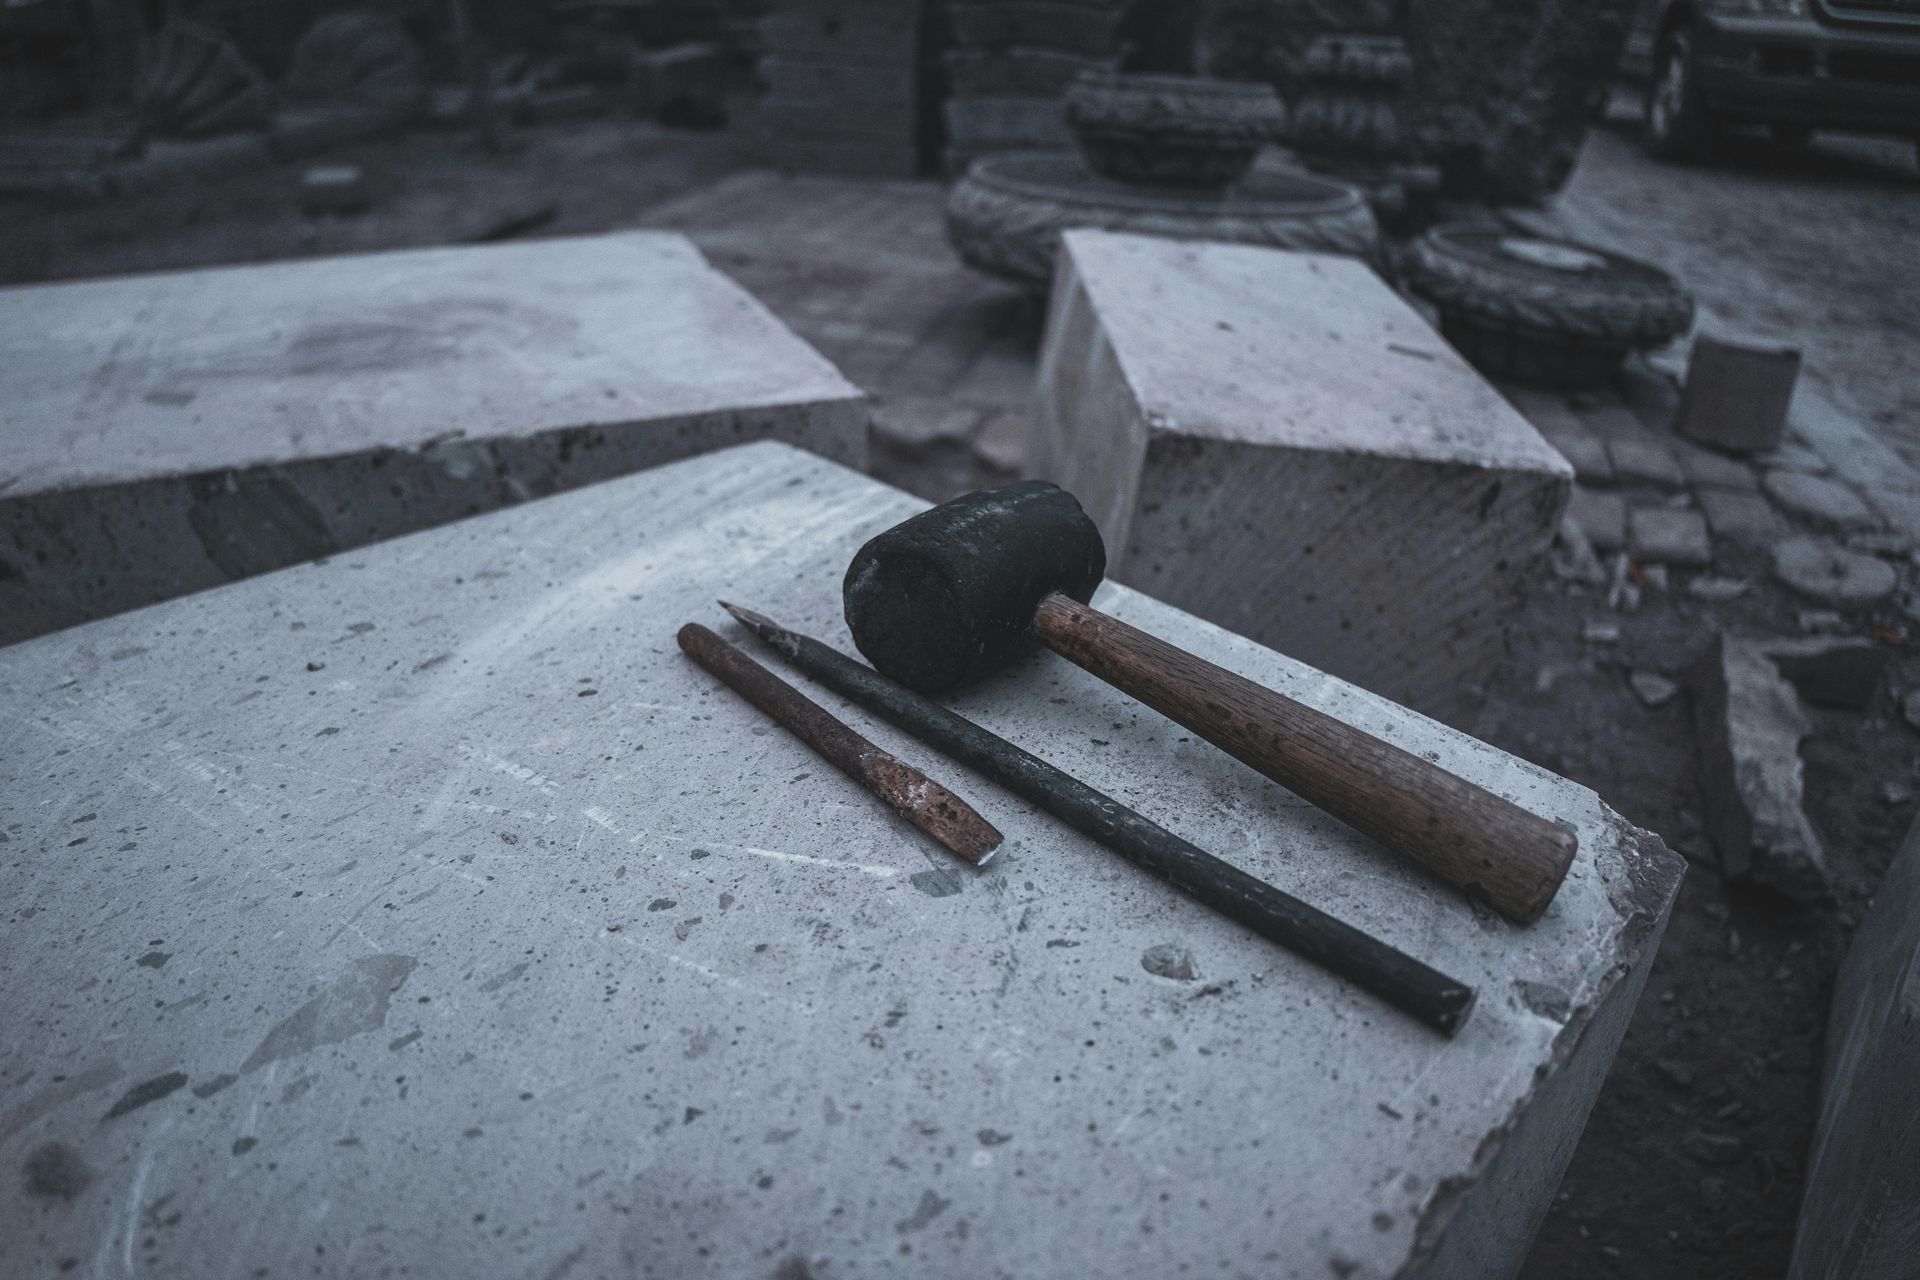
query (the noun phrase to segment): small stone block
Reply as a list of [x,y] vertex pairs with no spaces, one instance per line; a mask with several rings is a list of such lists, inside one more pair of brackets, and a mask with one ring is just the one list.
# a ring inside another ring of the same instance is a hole
[[[497,1224],[536,1272],[631,1276],[635,1224],[675,1224],[644,1241],[647,1266],[680,1280],[799,1275],[779,1257],[831,1258],[831,1275],[1171,1277],[1187,1273],[1325,1277],[1330,1253],[1353,1259],[1357,1276],[1480,1277],[1518,1272],[1635,1008],[1678,887],[1681,860],[1586,788],[1115,583],[1094,606],[1486,788],[1577,836],[1576,861],[1543,918],[1523,929],[1495,921],[1406,861],[1058,658],[1044,654],[954,695],[955,707],[1257,876],[1476,989],[1480,999],[1452,1040],[1161,883],[1049,816],[966,774],[1009,850],[979,871],[959,864],[678,652],[673,631],[688,619],[740,636],[713,602],[719,592],[849,653],[839,582],[857,547],[926,504],[803,451],[764,442],[693,458],[14,646],[0,665],[0,903],[5,903],[8,1116],[34,1115],[8,1149],[7,1274],[51,1277],[62,1259],[119,1257],[133,1215],[172,1195],[149,1269],[168,1273],[489,1276],[507,1271]],[[53,1135],[69,1138],[101,1181],[73,1205],[25,1200],[19,1164]],[[906,756],[936,758],[858,710],[860,728]],[[613,1195],[581,1192],[596,1169],[624,1170],[645,1153]],[[344,1260],[366,1239],[379,1241],[378,1266]],[[149,945],[172,956],[164,972],[135,964]],[[236,1134],[259,1132],[251,1159],[230,1155]],[[755,659],[790,674],[764,646],[738,638]],[[1154,1232],[1115,1229],[1149,1206]]]
[[1648,438],[1652,435],[1636,414],[1611,393],[1585,393],[1575,398],[1577,416],[1597,435],[1609,442],[1619,439]]
[[1765,546],[1786,533],[1787,526],[1769,503],[1756,492],[1701,488],[1694,495],[1714,537],[1749,546]]
[[1754,453],[1776,448],[1782,439],[1800,366],[1800,353],[1796,349],[1743,344],[1700,334],[1694,340],[1677,425],[1679,433],[1703,444],[1740,453]]
[[1712,564],[1712,549],[1706,521],[1699,512],[1665,507],[1632,509],[1628,514],[1629,549],[1636,559],[1684,567],[1706,567]]
[[1066,232],[1058,258],[1040,367],[1040,408],[1030,473],[1057,481],[1079,497],[1106,539],[1109,575],[1432,715],[1462,714],[1504,650],[1504,630],[1540,571],[1572,483],[1572,467],[1365,264],[1347,257],[1087,230]]

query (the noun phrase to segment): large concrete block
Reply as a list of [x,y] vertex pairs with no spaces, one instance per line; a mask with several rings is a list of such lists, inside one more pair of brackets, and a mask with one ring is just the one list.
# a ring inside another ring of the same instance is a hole
[[857,466],[864,460],[866,409],[862,393],[677,234],[629,233],[481,248],[448,248],[0,289],[0,439],[0,644],[536,496],[747,440],[777,438]]
[[[153,1275],[343,1274],[748,1277],[819,1275],[1035,1276],[1489,1277],[1513,1273],[1548,1202],[1643,982],[1676,885],[1678,860],[1578,786],[1123,587],[1103,588],[1102,608],[1410,748],[1579,831],[1581,854],[1543,921],[1521,930],[1479,911],[1366,840],[1061,660],[1044,655],[957,700],[965,711],[1235,862],[1478,987],[1478,1008],[1448,1041],[1196,905],[1053,821],[816,690],[878,743],[949,778],[1009,839],[984,872],[958,865],[677,653],[672,634],[688,618],[728,631],[715,595],[753,605],[845,648],[838,580],[857,545],[924,504],[804,453],[763,443],[691,460],[0,649],[0,899],[8,1032],[0,1054],[0,1275],[46,1275],[68,1257]],[[1192,981],[1157,975],[1141,957],[1167,945],[1191,955]]]
[[1789,1273],[1790,1280],[1899,1280],[1912,1275],[1920,1250],[1920,1076],[1920,823],[1914,824],[1888,870],[1863,924],[1855,935],[1836,979],[1828,1028],[1821,1108],[1812,1145]]
[[1076,492],[1106,536],[1112,576],[1297,658],[1437,716],[1460,715],[1503,650],[1505,625],[1539,567],[1571,488],[1572,468],[1418,316],[1361,263],[1339,257],[1075,230],[1062,238],[1043,349],[1033,471]]

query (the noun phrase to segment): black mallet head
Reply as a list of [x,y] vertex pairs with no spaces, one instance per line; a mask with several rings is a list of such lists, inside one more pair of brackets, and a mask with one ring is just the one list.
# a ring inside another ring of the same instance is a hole
[[870,540],[855,554],[844,583],[844,614],[857,646],[878,671],[921,693],[939,693],[1003,665],[1036,647],[1029,628],[1041,599],[1056,591],[1085,604],[1103,579],[1107,556],[1098,530],[1073,496],[1050,482],[1028,481],[962,496],[911,518]]

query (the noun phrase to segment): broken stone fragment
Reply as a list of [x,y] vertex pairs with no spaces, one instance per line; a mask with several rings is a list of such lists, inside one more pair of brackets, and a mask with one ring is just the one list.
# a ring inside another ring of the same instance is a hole
[[1637,698],[1650,709],[1656,709],[1670,702],[1677,694],[1679,687],[1677,682],[1655,673],[1647,672],[1634,672],[1629,677],[1629,683]]
[[1752,879],[1803,901],[1818,899],[1828,890],[1829,874],[1821,845],[1803,811],[1804,771],[1798,745],[1812,728],[1795,692],[1757,643],[1718,634],[1692,675],[1708,826],[1719,852],[1722,873],[1729,879]]

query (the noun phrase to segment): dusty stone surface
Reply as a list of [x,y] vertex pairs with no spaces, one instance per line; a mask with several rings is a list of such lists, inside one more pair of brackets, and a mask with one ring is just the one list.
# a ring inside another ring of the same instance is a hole
[[1767,495],[1787,511],[1823,528],[1838,530],[1871,529],[1879,524],[1877,517],[1864,501],[1844,484],[1829,478],[1787,470],[1774,470],[1767,473],[1762,483]]
[[1814,900],[1827,890],[1829,878],[1824,851],[1804,812],[1804,770],[1799,744],[1813,729],[1797,695],[1758,643],[1721,634],[1692,672],[1695,714],[1701,746],[1702,781],[1710,826],[1724,875],[1734,879],[1754,879],[1795,897]]
[[1094,231],[1066,233],[1041,358],[1039,415],[1030,470],[1075,492],[1106,538],[1110,575],[1339,675],[1435,714],[1460,713],[1501,651],[1504,620],[1537,575],[1571,487],[1571,467],[1419,317],[1358,261],[1232,245],[1199,245]]
[[864,461],[867,410],[859,390],[678,235],[639,232],[488,247],[436,249],[0,289],[0,364],[10,371],[10,392],[0,405],[0,561],[0,643],[720,446],[762,437],[792,441],[854,465]]
[[1778,543],[1774,550],[1773,575],[1798,593],[1821,602],[1844,607],[1870,604],[1889,596],[1898,584],[1898,571],[1882,560],[1815,538],[1793,538]]
[[[1634,1002],[1675,888],[1678,860],[1580,787],[1115,584],[1096,599],[1120,617],[1411,748],[1579,831],[1580,856],[1545,919],[1524,930],[1487,917],[1345,828],[1058,659],[1043,656],[958,699],[962,709],[1257,873],[1477,985],[1480,1005],[1450,1043],[1187,901],[1076,835],[976,781],[966,791],[1009,840],[987,871],[951,867],[940,852],[681,657],[670,637],[684,619],[714,619],[720,591],[845,648],[837,580],[858,544],[924,504],[799,451],[764,443],[679,463],[0,650],[0,705],[21,728],[0,743],[0,895],[12,912],[0,956],[38,1031],[20,1044],[0,1105],[27,1121],[0,1140],[8,1168],[55,1139],[96,1177],[56,1214],[0,1198],[0,1229],[30,1267],[136,1249],[153,1229],[125,1209],[171,1195],[155,1263],[188,1275],[345,1257],[377,1238],[385,1265],[447,1275],[497,1270],[501,1227],[531,1270],[617,1271],[630,1245],[676,1276],[757,1276],[792,1256],[817,1273],[896,1269],[903,1242],[926,1275],[1175,1273],[1182,1264],[1318,1275],[1336,1253],[1375,1275],[1475,1276],[1517,1268]],[[928,753],[854,711],[857,727],[905,758]],[[1174,948],[1197,981],[1153,973],[1142,962]],[[1155,1231],[1112,1229],[1144,1210]]]

